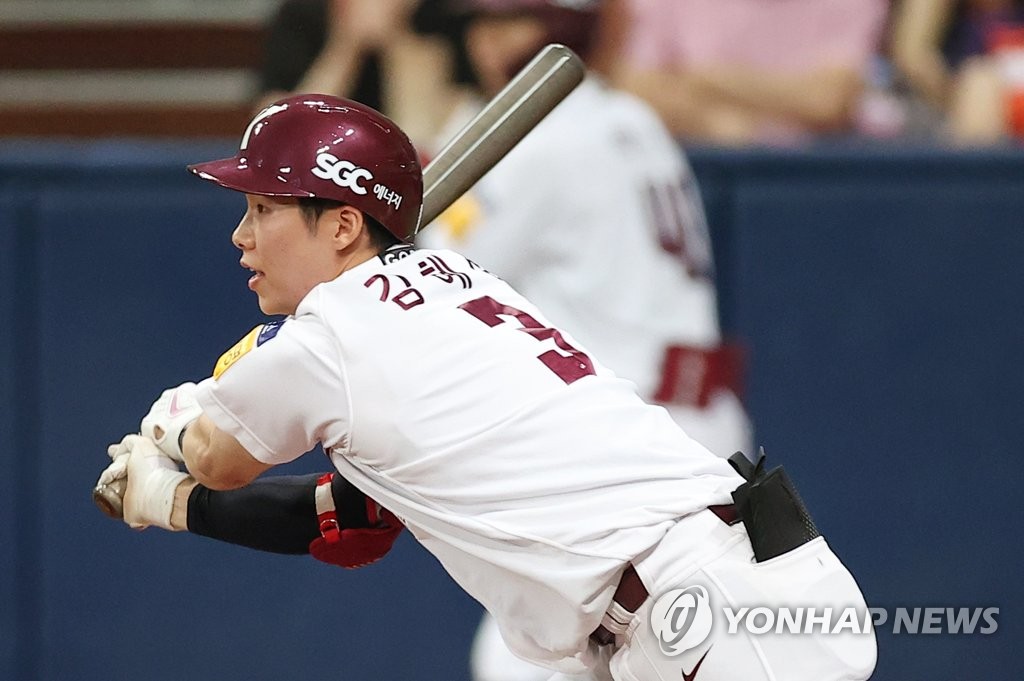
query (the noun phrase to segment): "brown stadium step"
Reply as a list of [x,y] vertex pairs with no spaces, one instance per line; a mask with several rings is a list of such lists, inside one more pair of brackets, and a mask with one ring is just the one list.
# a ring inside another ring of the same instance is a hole
[[[0,23],[0,68],[7,86],[0,88],[0,137],[234,137],[250,118],[253,94],[266,36],[262,21],[135,21]],[[229,87],[210,86],[212,79]]]

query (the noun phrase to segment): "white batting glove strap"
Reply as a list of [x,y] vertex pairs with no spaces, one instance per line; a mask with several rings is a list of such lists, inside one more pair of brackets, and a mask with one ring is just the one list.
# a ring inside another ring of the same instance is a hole
[[186,382],[176,387],[164,391],[141,422],[140,433],[157,445],[162,452],[176,461],[183,462],[183,457],[179,443],[181,433],[188,425],[202,414],[202,410],[195,398],[196,383]]
[[168,530],[175,531],[171,524],[171,517],[176,489],[181,482],[188,478],[188,474],[179,470],[176,462],[166,455],[150,440],[139,436],[127,436],[125,440],[131,452],[126,464],[129,482],[124,501],[124,522],[136,529],[143,529],[154,525]]

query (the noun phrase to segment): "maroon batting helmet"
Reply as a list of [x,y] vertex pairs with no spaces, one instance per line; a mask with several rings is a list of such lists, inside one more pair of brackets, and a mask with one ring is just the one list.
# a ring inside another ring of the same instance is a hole
[[258,113],[245,130],[237,153],[234,157],[187,166],[190,171],[201,178],[241,192],[270,196],[315,197],[339,201],[364,211],[402,241],[409,240],[417,227],[422,209],[422,174],[416,151],[405,133],[392,121],[372,108],[347,99],[317,94],[302,94],[281,99]]
[[545,25],[547,33],[545,42],[564,44],[586,60],[596,37],[601,0],[458,0],[458,4],[468,16],[485,15],[526,15],[538,17]]

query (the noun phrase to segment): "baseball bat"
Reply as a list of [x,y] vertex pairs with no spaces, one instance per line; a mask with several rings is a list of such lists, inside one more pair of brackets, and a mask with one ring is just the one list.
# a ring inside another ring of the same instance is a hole
[[[442,149],[423,170],[423,207],[415,234],[431,222],[471,187],[514,147],[584,79],[586,67],[575,53],[563,45],[553,43],[546,46],[465,126]],[[120,478],[106,485],[98,485],[91,491],[94,502],[102,512],[114,519],[123,519],[123,499],[127,478]]]

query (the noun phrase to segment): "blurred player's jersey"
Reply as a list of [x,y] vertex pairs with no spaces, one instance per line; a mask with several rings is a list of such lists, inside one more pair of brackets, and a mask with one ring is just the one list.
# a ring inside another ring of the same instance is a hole
[[[420,245],[457,250],[510,283],[528,299],[537,304],[556,325],[571,332],[618,375],[634,382],[639,395],[652,402],[670,380],[674,348],[696,349],[683,360],[705,361],[698,351],[713,351],[721,344],[710,240],[702,203],[694,176],[679,145],[670,137],[657,115],[644,103],[628,94],[609,89],[592,77],[583,83],[463,197],[419,235]],[[665,406],[689,434],[721,457],[749,449],[750,427],[744,410],[734,390],[716,388],[704,405],[693,400],[665,398]],[[473,115],[470,106],[462,117]]]
[[341,474],[404,521],[415,537],[440,560],[450,574],[494,615],[511,648],[521,656],[569,671],[582,671],[586,665],[588,635],[597,627],[624,564],[654,547],[677,519],[713,504],[726,503],[741,480],[727,464],[683,433],[662,408],[643,403],[631,383],[615,376],[574,337],[557,329],[539,310],[505,283],[454,252],[399,247],[343,273],[338,279],[315,287],[284,324],[255,330],[197,390],[205,413],[263,463],[286,464],[322,441]]

